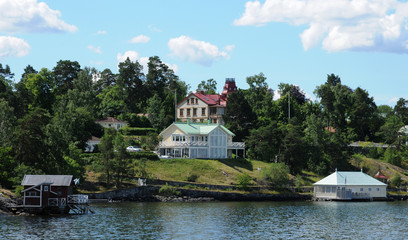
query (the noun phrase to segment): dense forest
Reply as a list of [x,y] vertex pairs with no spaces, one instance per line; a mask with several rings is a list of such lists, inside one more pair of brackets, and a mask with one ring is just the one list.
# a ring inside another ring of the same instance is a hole
[[[149,58],[147,71],[143,71],[142,64],[128,60],[118,64],[118,74],[108,69],[101,71],[81,66],[77,61],[60,60],[52,70],[44,68],[38,70],[29,65],[25,69],[20,79],[14,75],[10,67],[0,64],[0,186],[8,188],[19,185],[24,174],[71,174],[82,177],[86,165],[98,161],[102,171],[106,172],[107,184],[115,175],[117,184],[126,175],[143,175],[143,167],[132,166],[125,149],[132,141],[125,137],[126,133],[102,128],[93,121],[97,119],[110,116],[129,122],[131,127],[155,128],[155,133],[149,135],[150,147],[157,143],[157,134],[174,121],[174,99],[181,100],[187,95],[190,87],[156,56]],[[337,168],[345,170],[349,168],[348,161],[352,153],[349,144],[356,141],[368,141],[389,144],[388,148],[372,148],[368,153],[370,157],[379,158],[396,165],[401,165],[408,155],[404,133],[399,130],[408,123],[408,101],[401,97],[393,108],[387,105],[377,106],[366,90],[360,88],[354,89],[342,84],[340,77],[333,74],[328,75],[314,91],[320,101],[310,101],[299,86],[281,83],[278,90],[281,97],[274,101],[273,91],[268,86],[266,77],[262,73],[247,77],[248,89],[240,89],[229,96],[224,120],[227,128],[236,134],[234,141],[246,141],[247,158],[286,164],[293,175],[307,169],[322,175]],[[83,152],[87,141],[92,136],[102,137],[98,159],[86,159]],[[211,93],[217,92],[215,79],[200,82],[197,87]]]

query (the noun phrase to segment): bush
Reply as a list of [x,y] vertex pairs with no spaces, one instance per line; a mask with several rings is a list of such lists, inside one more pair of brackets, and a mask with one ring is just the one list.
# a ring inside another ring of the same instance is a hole
[[191,174],[185,179],[189,182],[196,182],[196,180],[200,177],[196,174]]
[[250,183],[252,180],[252,178],[246,173],[242,174],[237,176],[237,188],[241,190],[248,190]]
[[163,185],[159,190],[159,195],[170,197],[168,196],[180,196],[180,191],[178,191],[175,187],[171,186],[169,186],[166,182],[166,185]]
[[399,187],[401,185],[402,179],[401,181],[401,176],[398,174],[396,174],[391,180],[391,184],[395,187]]
[[289,167],[283,163],[270,163],[272,164],[268,167],[270,168],[262,169],[261,174],[261,180],[269,185],[276,186],[274,187],[280,188],[285,187],[289,182]]
[[132,157],[130,158],[138,159],[145,158],[149,160],[159,160],[159,158],[156,153],[145,151],[141,151],[143,152],[131,152],[128,154]]

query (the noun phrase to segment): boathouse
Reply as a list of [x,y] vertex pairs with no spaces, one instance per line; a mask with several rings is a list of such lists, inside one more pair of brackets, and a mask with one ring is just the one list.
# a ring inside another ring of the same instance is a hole
[[387,192],[386,191],[387,185],[368,175],[362,172],[342,171],[337,171],[337,168],[336,171],[330,175],[315,183],[314,184],[314,198],[317,200],[385,200],[387,196]]
[[74,183],[72,175],[25,175],[21,185],[24,187],[23,194],[23,207],[28,210],[39,213],[43,212],[58,213],[67,213],[72,210],[76,213],[84,213],[88,211],[87,205],[88,205],[88,195],[72,195]]

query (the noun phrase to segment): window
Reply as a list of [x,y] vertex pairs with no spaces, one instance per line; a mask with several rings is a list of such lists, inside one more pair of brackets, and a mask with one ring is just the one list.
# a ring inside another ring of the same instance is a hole
[[38,196],[37,192],[35,191],[31,191],[26,193],[28,194],[26,195],[31,196]]
[[44,186],[44,191],[48,192],[46,191],[48,191],[48,186]]
[[371,191],[372,189],[373,188],[368,188],[368,191]]
[[187,115],[189,118],[190,114],[190,109],[188,107],[187,111]]
[[201,115],[204,116],[206,115],[206,108],[202,108],[202,112]]
[[191,104],[190,103],[188,98],[187,101],[187,105]]
[[193,116],[197,116],[197,108],[193,108]]
[[185,109],[181,109],[179,110],[180,112],[180,116],[183,117],[183,110]]
[[198,104],[198,98],[194,99],[196,100],[196,104]]
[[380,188],[376,188],[377,191],[380,191]]
[[363,191],[365,190],[362,188],[360,188],[361,193]]

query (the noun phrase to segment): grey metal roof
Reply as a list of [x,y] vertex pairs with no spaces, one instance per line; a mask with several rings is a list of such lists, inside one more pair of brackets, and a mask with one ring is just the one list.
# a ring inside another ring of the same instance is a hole
[[51,183],[51,185],[56,186],[70,186],[72,181],[73,176],[71,175],[25,175],[21,185],[26,186],[34,185],[38,185],[44,183]]

